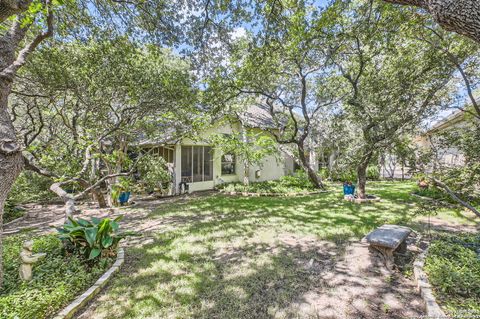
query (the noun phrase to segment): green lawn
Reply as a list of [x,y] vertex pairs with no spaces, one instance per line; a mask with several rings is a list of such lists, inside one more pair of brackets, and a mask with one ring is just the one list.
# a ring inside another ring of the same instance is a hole
[[[380,196],[383,201],[371,204],[356,204],[342,200],[341,185],[331,185],[332,192],[312,196],[281,198],[259,197],[233,197],[218,195],[175,203],[162,204],[151,212],[146,223],[161,225],[146,245],[127,248],[127,262],[121,273],[107,291],[96,303],[96,310],[85,313],[84,318],[254,318],[295,317],[297,313],[288,307],[297,297],[311,289],[319,274],[307,271],[298,266],[315,258],[324,260],[327,264],[341,253],[350,239],[359,239],[374,228],[385,223],[420,225],[413,222],[416,210],[415,199],[409,195],[414,187],[412,183],[378,182],[369,184],[368,192]],[[462,223],[471,223],[458,211],[442,211],[441,215]],[[330,246],[331,254],[319,257],[315,245],[321,240]]]

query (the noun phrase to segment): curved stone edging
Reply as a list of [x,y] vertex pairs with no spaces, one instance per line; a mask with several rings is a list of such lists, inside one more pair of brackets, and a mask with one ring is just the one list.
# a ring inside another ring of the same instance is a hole
[[229,191],[219,190],[220,193],[228,195],[242,196],[249,197],[290,197],[303,196],[320,194],[330,192],[328,191],[319,191],[303,193],[261,193],[241,192]]
[[57,314],[53,319],[68,319],[72,318],[77,311],[81,308],[96,295],[97,295],[115,273],[119,270],[121,266],[124,262],[124,251],[123,247],[118,249],[117,257],[115,262],[91,287],[78,297],[66,307]]
[[445,318],[449,318],[442,310],[436,301],[430,283],[429,285],[427,274],[423,270],[424,265],[427,252],[429,251],[427,247],[422,253],[418,255],[413,265],[414,276],[417,287],[425,304],[426,309],[426,313],[429,318],[441,319]]

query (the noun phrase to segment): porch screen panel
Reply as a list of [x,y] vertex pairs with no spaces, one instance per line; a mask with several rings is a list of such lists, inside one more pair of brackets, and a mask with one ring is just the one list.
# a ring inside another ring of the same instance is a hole
[[203,181],[203,147],[201,146],[193,146],[193,182],[199,182]]
[[181,170],[182,180],[187,179],[187,182],[191,182],[192,174],[192,147],[190,146],[182,146],[181,149]]
[[213,149],[208,146],[182,146],[181,151],[182,181],[191,182],[196,182],[209,181],[213,180]]
[[213,151],[211,147],[204,146],[206,147],[203,148],[204,152],[204,181],[209,181],[213,180]]

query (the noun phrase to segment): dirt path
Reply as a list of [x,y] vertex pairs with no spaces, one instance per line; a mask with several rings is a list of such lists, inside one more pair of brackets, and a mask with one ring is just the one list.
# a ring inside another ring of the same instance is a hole
[[[150,220],[148,216],[152,209],[161,204],[180,202],[203,196],[208,196],[210,192],[153,200],[147,200],[139,201],[135,204],[131,206],[100,209],[93,203],[88,202],[77,205],[80,213],[73,214],[75,218],[84,218],[88,220],[91,217],[105,218],[106,217],[114,218],[123,214],[122,228],[137,231],[144,234],[154,231],[158,231],[161,226],[165,226],[167,221],[162,221],[161,225],[157,222]],[[60,226],[65,222],[64,206],[59,204],[28,204],[23,206],[27,211],[24,218],[4,226],[4,235],[12,235],[24,231],[30,231],[36,234],[44,234],[54,231],[54,227]]]

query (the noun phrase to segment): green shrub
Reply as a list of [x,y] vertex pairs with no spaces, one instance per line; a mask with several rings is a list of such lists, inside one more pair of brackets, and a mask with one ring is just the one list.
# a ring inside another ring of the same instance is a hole
[[11,199],[7,198],[6,203],[5,201],[3,220],[4,223],[7,223],[15,219],[20,217],[24,215],[24,210],[17,207],[16,206],[16,205]]
[[368,166],[367,171],[367,179],[370,180],[379,180],[380,178],[380,171],[378,166],[376,165],[371,165],[373,166]]
[[467,235],[469,236],[444,236],[432,242],[426,259],[425,270],[428,274],[429,280],[433,286],[440,300],[452,314],[459,310],[471,310],[480,311],[480,236]]
[[34,202],[40,202],[50,200],[56,196],[49,188],[52,182],[50,179],[30,171],[23,171],[16,180],[11,190],[8,195],[4,211],[4,223],[6,223],[22,216],[24,212],[23,210],[18,208],[17,206],[25,203]]
[[277,193],[281,194],[296,193],[305,193],[317,190],[307,177],[306,173],[299,171],[294,176],[284,176],[278,180],[274,181],[254,182],[250,183],[248,187],[246,187],[241,183],[230,183],[219,185],[218,188],[229,192],[238,192],[261,193]]
[[114,261],[110,258],[103,258],[92,264],[86,263],[84,259],[75,255],[65,254],[61,241],[54,235],[34,237],[34,251],[47,252],[47,257],[35,264],[33,272],[34,276],[31,282],[21,282],[18,275],[19,261],[19,256],[23,242],[28,239],[32,239],[28,233],[4,238],[4,285],[0,293],[0,318],[11,319],[29,319],[33,318],[37,319],[50,318],[63,307],[93,284],[108,268]]
[[112,254],[116,249],[120,240],[126,236],[126,233],[118,233],[119,226],[118,222],[122,219],[122,215],[112,220],[108,218],[101,219],[93,217],[90,221],[82,219],[77,219],[69,218],[69,221],[61,227],[56,229],[59,233],[58,237],[63,241],[66,249],[80,254],[89,260],[95,259],[102,254],[107,256]]
[[52,183],[52,180],[46,177],[42,176],[30,171],[23,171],[16,180],[8,196],[8,200],[14,205],[31,202],[39,202],[56,198],[56,194],[50,191],[49,188]]

